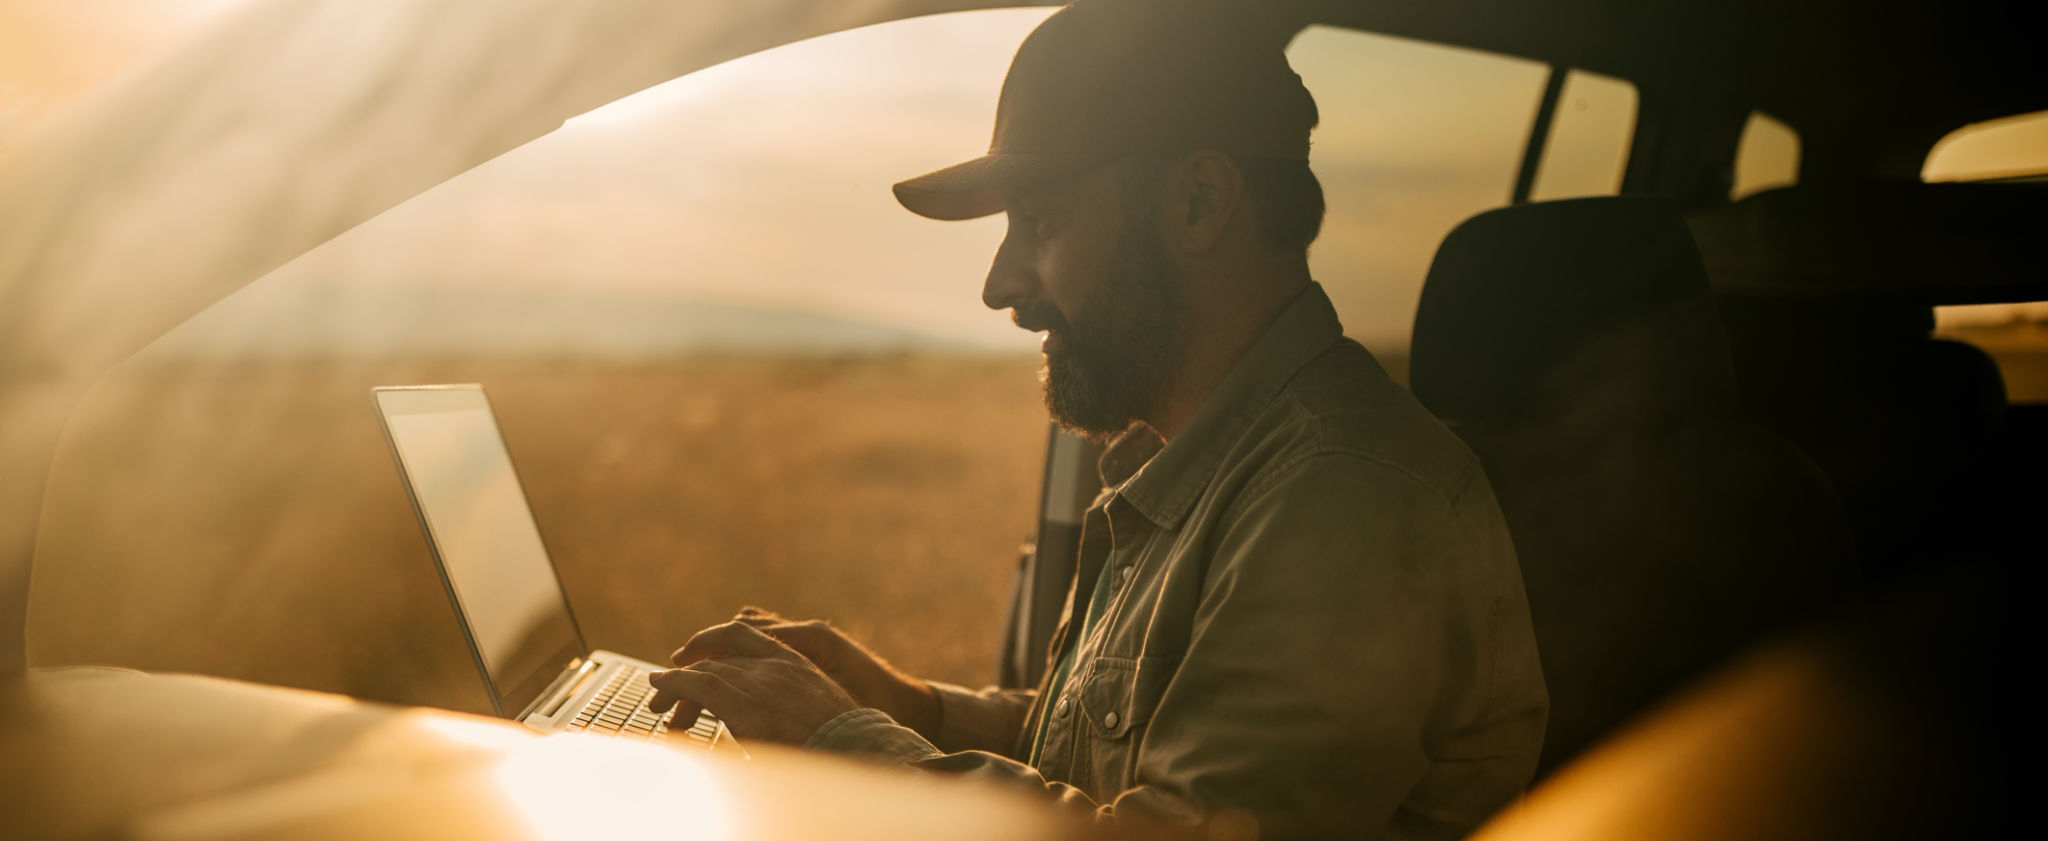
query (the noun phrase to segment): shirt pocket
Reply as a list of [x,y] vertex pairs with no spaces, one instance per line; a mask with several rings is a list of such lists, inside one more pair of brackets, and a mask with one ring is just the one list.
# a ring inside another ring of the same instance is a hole
[[1180,659],[1176,657],[1150,657],[1137,659],[1096,657],[1076,694],[1081,718],[1075,729],[1079,746],[1076,757],[1077,785],[1098,802],[1107,802],[1132,785],[1139,744]]

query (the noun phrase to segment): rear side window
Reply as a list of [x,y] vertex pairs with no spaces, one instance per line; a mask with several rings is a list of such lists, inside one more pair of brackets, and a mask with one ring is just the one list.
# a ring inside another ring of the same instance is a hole
[[[2011,403],[2048,403],[2048,302],[1938,307],[1936,336],[1972,344],[1988,353],[1998,365]],[[1929,154],[1922,173],[1925,181],[2048,181],[2048,112],[2039,112],[1965,126],[1939,141]]]
[[1537,201],[1618,194],[1633,138],[1637,106],[1637,91],[1630,82],[1581,70],[1570,70],[1563,85],[1535,181],[1531,187],[1530,200]]
[[1753,112],[1748,119],[1738,146],[1731,199],[1738,199],[1763,190],[1791,185],[1797,183],[1801,148],[1798,133],[1784,123],[1761,112]]
[[1549,70],[1539,62],[1338,28],[1312,27],[1299,34],[1288,50],[1291,62],[1317,100],[1322,119],[1313,139],[1311,164],[1323,185],[1328,209],[1322,232],[1310,253],[1311,271],[1331,296],[1349,335],[1372,351],[1396,378],[1405,379],[1410,336],[1421,287],[1439,241],[1464,218],[1508,203]]
[[1927,181],[2048,180],[2048,110],[1965,126],[1945,137],[1933,147],[1923,167],[1922,178]]
[[2016,404],[2048,404],[2048,302],[1936,307],[1936,337],[1964,342],[1985,351],[1997,363],[2010,402]]

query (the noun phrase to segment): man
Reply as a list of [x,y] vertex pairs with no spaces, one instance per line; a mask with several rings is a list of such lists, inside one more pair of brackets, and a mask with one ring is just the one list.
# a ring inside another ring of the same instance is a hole
[[1263,836],[1460,837],[1519,793],[1534,768],[1547,709],[1519,573],[1501,516],[1476,459],[1349,339],[1307,268],[1306,251],[1322,221],[1322,194],[1306,163],[1316,106],[1283,57],[1284,36],[1199,0],[1082,0],[1052,16],[1020,46],[1001,94],[990,155],[896,185],[901,203],[924,216],[956,220],[1007,211],[1009,226],[983,287],[984,301],[1044,338],[1046,404],[1060,424],[1111,441],[1100,463],[1106,489],[1085,515],[1077,578],[1038,691],[972,691],[908,678],[823,623],[793,623],[756,610],[697,635],[674,656],[678,669],[654,676],[654,709],[708,707],[745,740],[784,742],[932,771],[1018,782],[1108,818],[1193,823],[1227,814],[1255,819]]

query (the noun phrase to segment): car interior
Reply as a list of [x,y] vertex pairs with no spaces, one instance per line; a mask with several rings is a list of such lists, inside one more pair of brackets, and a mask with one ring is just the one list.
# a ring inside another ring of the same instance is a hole
[[[1991,837],[2023,828],[2035,778],[2024,700],[2040,664],[2032,585],[2048,522],[2048,346],[2037,304],[2048,300],[2048,54],[2037,47],[2048,7],[2002,0],[1876,5],[1835,0],[1685,0],[1681,2],[1273,0],[1254,5],[1299,36],[1297,65],[1320,99],[1306,46],[1359,35],[1514,60],[1532,98],[1490,199],[1450,214],[1441,239],[1421,243],[1406,304],[1349,305],[1399,322],[1394,341],[1362,340],[1481,457],[1515,539],[1553,709],[1531,794],[1480,832],[1482,838]],[[151,539],[139,525],[177,512],[128,501],[201,496],[226,507],[355,487],[257,448],[332,450],[319,465],[361,460],[359,440],[278,443],[286,414],[330,411],[313,397],[205,442],[121,431],[228,399],[174,384],[122,405],[103,392],[167,333],[327,243],[376,234],[378,215],[488,174],[579,115],[640,90],[809,39],[1024,3],[909,0],[685,4],[623,1],[566,13],[526,0],[488,9],[428,1],[315,45],[345,2],[289,0],[260,5],[45,132],[0,148],[0,578],[0,810],[33,837],[583,837],[593,826],[507,805],[506,766],[581,766],[421,706],[480,712],[452,644],[412,657],[399,670],[419,691],[383,690],[393,652],[425,645],[401,639],[342,652],[317,630],[279,630],[279,662],[216,669],[214,636],[143,652],[180,617],[242,616],[292,629],[291,614],[369,609],[235,582],[237,551],[301,552],[225,535],[233,518],[180,521]],[[1081,511],[1098,488],[1095,445],[1043,425],[988,391],[1014,428],[1015,492],[979,500],[1030,534],[980,578],[923,582],[993,595],[962,609],[977,624],[948,655],[1002,686],[1033,686],[1072,577]],[[1117,830],[1061,823],[1005,798],[768,753],[743,770],[661,766],[723,799],[717,831],[773,837],[1064,836]],[[579,409],[573,367],[559,392],[511,390],[504,423],[572,599],[634,583],[576,555],[571,476],[604,449],[529,458],[520,437],[629,426],[662,436],[691,415],[670,406],[643,418]],[[1631,91],[1631,107],[1588,189],[1557,188],[1595,85]],[[873,445],[844,469],[911,477],[997,468]],[[809,358],[777,383],[821,383],[847,406],[889,400],[890,388]],[[157,587],[140,570],[215,538],[221,577]],[[1316,249],[1347,254],[1372,220],[1336,212],[1342,191],[1382,189],[1331,167],[1332,216]],[[335,376],[331,401],[362,403],[381,377],[488,374],[410,362]],[[1976,171],[1938,172],[1931,155],[1997,131],[2024,137]],[[355,542],[346,522],[316,538],[339,558],[372,546],[426,575],[402,520],[385,543]],[[189,113],[172,107],[188,90],[226,90],[283,115],[274,125],[231,108]],[[591,626],[629,652],[673,632],[618,610]],[[416,118],[475,85],[491,78],[490,104],[423,133]],[[453,628],[432,599],[376,612],[375,622]],[[256,466],[232,489],[188,465],[225,451]],[[147,452],[190,444],[178,486],[150,477]],[[552,791],[563,808],[671,793],[627,788],[598,794]],[[2036,313],[1986,328],[1957,327],[1954,313],[1989,307]],[[873,520],[893,485],[830,497]],[[756,399],[821,426],[856,422],[770,396]],[[1317,154],[1343,154],[1344,136],[1331,95]],[[320,66],[321,97],[242,78],[308,78]],[[791,786],[836,793],[807,810],[777,800]],[[1019,373],[990,362],[935,390]],[[766,488],[839,462],[795,459]],[[818,606],[867,592],[841,584],[814,587]],[[784,450],[819,434],[794,425],[771,431]],[[704,521],[750,516],[690,498]],[[520,411],[584,424],[518,426]],[[611,519],[673,517],[649,502]],[[847,540],[833,519],[802,540]],[[246,728],[193,712],[232,708]],[[891,545],[896,557],[961,549]],[[283,660],[346,660],[325,672]],[[1756,153],[1774,134],[1794,152]],[[983,415],[938,416],[966,428]]]

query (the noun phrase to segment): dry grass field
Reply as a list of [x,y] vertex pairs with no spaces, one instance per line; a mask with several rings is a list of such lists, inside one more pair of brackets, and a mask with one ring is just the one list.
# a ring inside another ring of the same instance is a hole
[[904,356],[869,358],[700,358],[633,366],[590,363],[278,363],[260,366],[138,360],[112,372],[86,399],[69,427],[53,473],[36,562],[30,618],[30,659],[37,664],[99,663],[214,674],[398,702],[487,712],[488,706],[375,421],[368,388],[385,383],[480,382],[485,385],[589,643],[658,661],[693,632],[752,602],[798,617],[827,617],[913,672],[963,683],[989,680],[1018,547],[1032,527],[1046,429],[1031,359]]
[[[1032,528],[1046,430],[1031,358],[891,356],[844,358],[701,357],[646,364],[493,361],[208,363],[142,358],[116,369],[89,394],[72,421],[52,472],[31,597],[29,656],[38,665],[94,663],[220,675],[406,703],[486,712],[487,703],[376,423],[368,390],[383,383],[482,382],[489,390],[538,519],[590,644],[658,661],[693,632],[752,602],[798,617],[827,617],[914,673],[974,685],[990,679],[1017,550]],[[2048,400],[2048,357],[2038,336],[1979,330],[1957,335],[1994,351],[2016,401]],[[1384,355],[1390,371],[1405,371],[1405,358]]]

